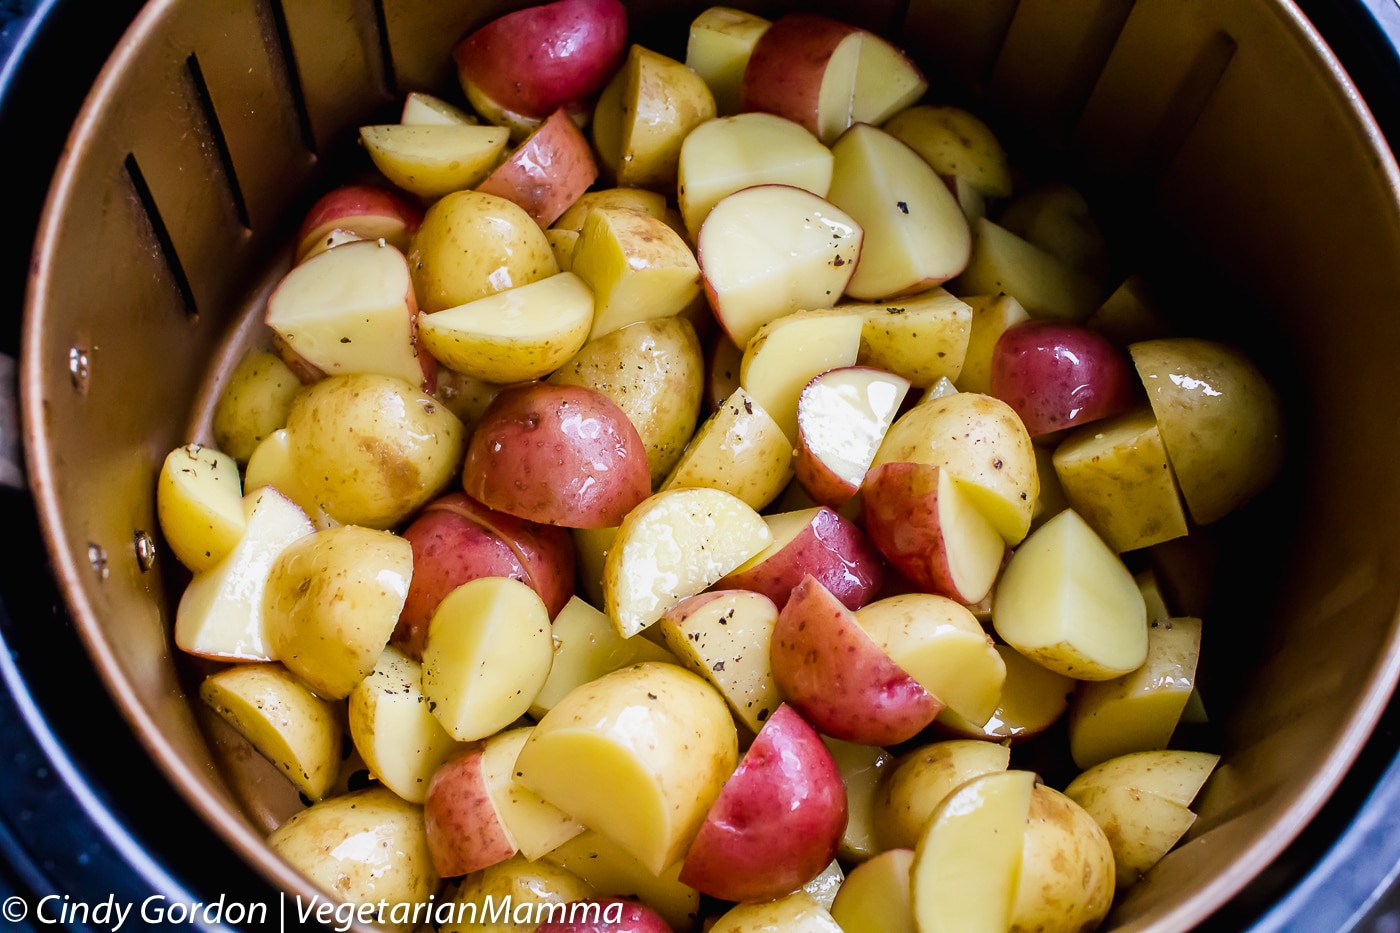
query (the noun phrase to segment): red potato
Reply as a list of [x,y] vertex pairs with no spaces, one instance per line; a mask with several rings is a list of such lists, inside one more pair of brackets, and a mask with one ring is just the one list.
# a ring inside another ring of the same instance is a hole
[[857,622],[853,614],[809,574],[792,592],[773,631],[770,659],[775,682],[790,704],[826,736],[862,744],[894,745],[912,738],[935,719],[943,705],[889,658]]
[[849,817],[846,791],[839,769],[816,730],[788,705],[782,705],[769,718],[711,808],[687,854],[678,880],[702,892],[729,901],[764,901],[789,893],[815,878],[835,857]]
[[589,142],[563,108],[555,111],[498,167],[476,189],[517,203],[544,228],[548,227],[591,186],[599,175]]
[[598,91],[618,68],[626,48],[627,12],[620,0],[558,0],[552,3],[529,7],[494,19],[458,43],[452,52],[462,86],[474,105],[483,98],[494,108],[533,118],[544,118],[561,107],[585,100]]
[[1128,411],[1136,399],[1137,383],[1132,368],[1123,353],[1104,337],[1075,324],[1049,320],[1030,320],[1007,329],[998,340],[992,355],[990,394],[1005,401],[1016,411],[1033,438]]
[[317,245],[320,240],[337,230],[352,233],[363,239],[372,240],[382,239],[404,252],[408,251],[410,240],[423,219],[423,208],[395,192],[374,185],[350,184],[332,189],[314,203],[303,220],[296,237],[298,260],[305,258]]
[[906,378],[872,367],[857,366],[832,369],[811,379],[798,398],[797,417],[799,441],[794,457],[795,476],[814,501],[840,509],[857,492],[884,437],[899,410],[911,385]]
[[645,446],[626,414],[608,396],[587,387],[530,383],[504,389],[485,411],[469,443],[463,477],[464,491],[488,506],[531,521],[574,528],[605,528],[619,525],[625,515],[651,494],[650,472]]
[[946,596],[965,604],[975,604],[988,595],[1000,569],[1006,546],[999,532],[973,507],[946,469],[925,463],[891,462],[870,470],[862,487],[862,515],[867,535],[888,561],[923,591]]
[[829,508],[819,507],[802,511],[781,513],[764,518],[773,534],[773,543],[749,561],[715,584],[715,588],[750,590],[766,595],[780,610],[787,602],[791,592],[808,574],[817,580],[848,609],[855,610],[869,602],[884,585],[884,565],[879,552],[856,524]]
[[568,601],[574,590],[575,553],[571,536],[562,528],[536,523],[489,508],[463,493],[452,493],[429,504],[402,534],[412,545],[414,570],[405,604],[391,641],[413,659],[421,659],[429,623],[440,602],[460,584],[482,577],[510,577],[530,585],[544,601],[552,620]]
[[536,929],[535,933],[672,933],[672,929],[658,913],[643,904],[620,898],[597,898],[584,901],[577,901],[569,903],[568,920],[542,922]]
[[482,746],[478,742],[455,755],[437,769],[429,783],[423,806],[423,814],[428,849],[437,873],[442,877],[454,877],[480,870],[511,858],[517,848],[502,820],[490,793],[483,766]]

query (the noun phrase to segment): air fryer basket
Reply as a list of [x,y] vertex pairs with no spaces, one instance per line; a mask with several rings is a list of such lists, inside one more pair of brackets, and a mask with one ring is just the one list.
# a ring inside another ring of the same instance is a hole
[[[1210,603],[1204,615],[1215,695],[1222,698],[1225,762],[1201,802],[1198,828],[1113,914],[1116,930],[1182,930],[1202,920],[1259,874],[1314,815],[1345,773],[1387,703],[1400,668],[1395,621],[1400,592],[1400,391],[1392,374],[1400,349],[1400,174],[1366,108],[1316,33],[1287,0],[1079,0],[1070,4],[1010,0],[866,0],[858,21],[896,37],[934,77],[935,93],[982,108],[1020,152],[1038,153],[1090,189],[1135,261],[1169,289],[1189,331],[1235,338],[1259,356],[1290,402],[1290,465],[1283,483],[1212,539]],[[157,542],[154,481],[165,453],[201,433],[212,367],[239,342],[230,332],[275,278],[298,214],[330,179],[357,126],[385,114],[402,91],[451,88],[450,47],[469,28],[518,4],[436,0],[151,0],[106,66],[78,120],[53,183],[32,266],[24,332],[22,390],[30,477],[56,571],[77,625],[114,699],[166,775],[227,842],[276,886],[310,896],[308,884],[265,849],[256,781],[218,761],[188,699],[170,637],[173,590],[184,573]],[[685,24],[704,4],[630,3],[636,36],[651,23],[664,51],[681,55]],[[816,5],[849,18],[844,4]]]

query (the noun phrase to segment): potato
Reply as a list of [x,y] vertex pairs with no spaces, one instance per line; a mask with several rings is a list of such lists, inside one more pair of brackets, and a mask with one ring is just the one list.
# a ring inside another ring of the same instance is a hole
[[1164,750],[1138,752],[1113,758],[1083,772],[1066,788],[1065,794],[1085,809],[1104,830],[1114,854],[1116,886],[1121,889],[1133,884],[1175,845],[1197,818],[1188,807],[1219,761],[1219,755],[1190,751]]
[[992,620],[998,635],[1018,651],[1050,670],[1080,680],[1111,680],[1138,669],[1147,658],[1148,630],[1144,599],[1127,567],[1074,511],[1068,509],[1039,527],[1014,553],[997,584],[992,603]]
[[1284,453],[1283,420],[1278,395],[1252,361],[1237,349],[1218,342],[1189,338],[1170,338],[1132,344],[1129,349],[1161,431],[1161,437],[1192,518],[1201,525],[1216,521],[1262,491],[1281,469]]
[[397,187],[428,200],[436,199],[475,186],[484,180],[498,161],[509,139],[508,131],[494,126],[463,124],[407,125],[383,124],[360,127],[360,141],[377,168]]
[[772,513],[764,516],[772,537],[771,544],[716,583],[715,588],[755,591],[769,598],[779,610],[785,605],[793,588],[810,574],[848,608],[855,610],[869,602],[878,594],[885,582],[885,569],[880,554],[855,522],[824,506],[797,511]]
[[656,219],[666,221],[669,215],[666,196],[658,192],[635,188],[608,188],[584,193],[552,224],[551,229],[558,231],[570,231],[581,234],[588,216],[594,208],[624,209],[646,214]]
[[250,458],[245,470],[245,492],[250,493],[266,487],[271,487],[294,503],[314,525],[315,530],[323,530],[341,524],[328,515],[325,510],[307,489],[308,484],[298,474],[292,458],[292,448],[287,429],[279,428],[261,441]]
[[487,410],[469,442],[462,484],[468,494],[490,507],[535,522],[573,527],[613,527],[650,493],[650,475],[642,440],[626,415],[610,398],[595,390],[580,386],[528,383],[503,390]]
[[886,850],[854,868],[843,882],[830,909],[833,917],[845,933],[917,933],[910,900],[910,871],[915,852],[906,848]]
[[992,359],[990,394],[1007,402],[1015,410],[1033,439],[1043,440],[1062,430],[1123,413],[1133,406],[1137,398],[1137,389],[1124,354],[1108,340],[1076,323],[1052,320],[1036,320],[1013,325],[1004,332],[995,346]]
[[1011,546],[1019,543],[1028,531],[1040,487],[1030,435],[1010,406],[998,399],[973,393],[962,392],[915,406],[893,423],[872,463],[872,468],[891,462],[927,463],[946,468],[972,503]]
[[407,541],[390,533],[351,525],[320,531],[291,543],[279,556],[270,573],[263,604],[269,641],[276,656],[321,696],[337,699],[346,697],[373,670],[392,633],[405,600],[412,571],[412,550]]
[[825,736],[824,741],[840,772],[846,788],[848,807],[848,823],[840,845],[839,856],[849,864],[870,858],[881,850],[874,830],[874,807],[880,785],[894,767],[894,757],[882,747],[846,742]]
[[508,577],[483,577],[463,583],[444,599],[432,616],[424,649],[422,687],[432,712],[450,735],[462,742],[482,739],[500,730],[524,714],[548,677],[553,651],[548,611],[537,593],[526,584]]
[[401,379],[369,374],[347,374],[328,377],[305,390],[292,405],[287,427],[292,466],[308,495],[338,522],[384,529],[393,527],[439,493],[454,478],[462,460],[464,427],[448,408]]
[[926,388],[945,378],[956,381],[963,369],[971,332],[972,306],[941,288],[934,288],[915,295],[875,304],[847,304],[844,309],[861,313],[862,329],[858,363],[903,376],[913,387]]
[[1052,469],[1068,502],[1116,552],[1128,551],[1187,535],[1188,529],[1177,482],[1173,475],[1155,416],[1147,408],[1081,428],[1066,438],[1055,450]]
[[[594,138],[603,160],[613,172],[620,186],[662,189],[675,187],[682,144],[691,130],[716,116],[714,96],[701,78],[680,62],[635,44],[630,48],[626,61],[605,88],[595,111]],[[604,112],[616,108],[617,114]]]
[[631,324],[588,342],[547,380],[554,385],[583,385],[610,397],[631,420],[645,446],[653,487],[659,485],[682,455],[699,419],[704,377],[703,358],[693,325],[686,318],[671,316]]
[[281,664],[243,664],[227,668],[207,677],[200,686],[199,697],[244,736],[261,754],[283,771],[302,794],[314,801],[324,797],[335,780],[341,758],[341,726],[330,703],[314,695]]
[[1102,829],[1085,810],[1065,795],[1044,785],[1037,785],[1031,795],[1022,852],[1020,878],[1011,912],[1012,930],[1041,930],[1047,933],[1075,933],[1098,926],[1111,906],[1114,889],[1114,862],[1112,850]]
[[163,463],[157,483],[157,511],[162,533],[178,560],[194,573],[212,568],[233,550],[243,536],[247,526],[237,465],[228,454],[195,443],[172,450]]
[[428,209],[407,253],[421,312],[432,313],[557,274],[559,269],[547,239],[532,217],[512,201],[476,191],[457,191],[447,195]]
[[967,296],[962,299],[972,311],[963,366],[954,381],[960,391],[987,394],[991,389],[991,366],[994,349],[1002,334],[1017,323],[1030,319],[1020,302],[1010,295],[997,294],[989,296]]
[[684,599],[663,616],[657,626],[666,645],[683,664],[709,681],[722,693],[736,716],[755,734],[783,701],[774,683],[769,661],[772,632],[778,616],[778,609],[767,596],[745,590],[703,593]]
[[565,272],[499,292],[418,319],[419,340],[436,359],[448,368],[490,383],[507,384],[545,377],[569,359],[586,342],[594,317],[593,293],[579,277]]
[[770,414],[793,446],[798,443],[798,400],[803,390],[813,378],[829,370],[851,366],[856,362],[863,325],[860,315],[838,310],[797,311],[761,325],[746,346],[741,362],[740,382],[750,396]]
[[516,781],[589,827],[603,833],[657,875],[682,856],[737,762],[737,737],[727,705],[717,691],[699,677],[672,664],[643,663],[608,674],[571,692],[542,718],[516,761]]
[[980,193],[990,198],[1004,198],[1012,193],[1012,179],[1007,156],[996,136],[979,117],[957,107],[919,105],[905,109],[888,120],[883,128],[918,152],[941,176],[967,179]]
[[[424,902],[435,893],[439,880],[428,853],[421,807],[402,800],[387,789],[375,787],[327,799],[291,817],[268,837],[267,845],[332,898],[350,904],[404,904]],[[402,924],[396,929],[411,930],[412,924]]]
[[794,475],[792,443],[773,417],[742,388],[736,388],[720,407],[704,421],[661,486],[661,490],[683,487],[707,487],[730,493],[755,509],[765,508],[782,492]]
[[554,654],[548,678],[530,706],[529,714],[537,720],[575,688],[620,668],[646,661],[676,663],[677,659],[666,649],[643,637],[622,638],[611,619],[579,597],[574,595],[555,618],[551,628],[554,645]]
[[743,75],[754,45],[771,24],[768,20],[750,13],[723,6],[711,6],[701,13],[691,22],[686,51],[686,64],[703,78],[715,96],[718,113],[722,116],[738,113]]
[[372,775],[408,802],[423,803],[432,775],[458,747],[430,711],[421,686],[422,669],[419,663],[391,646],[383,650],[369,675],[353,688],[348,698],[348,719],[351,738]]
[[1088,202],[1077,189],[1065,183],[1051,183],[1042,185],[1016,197],[1000,212],[999,221],[1003,227],[1049,253],[1067,265],[1088,275],[1102,283],[1107,281],[1111,265],[1108,245],[1102,232],[1092,215]]
[[680,314],[700,293],[700,269],[694,253],[678,233],[656,217],[627,209],[595,208],[588,214],[570,260],[570,269],[592,288],[595,299],[595,312],[589,337],[594,340],[630,323]]
[[567,917],[567,912],[550,914],[548,906],[563,907],[571,902],[593,897],[596,892],[576,874],[546,862],[531,862],[518,855],[511,859],[469,875],[463,880],[453,900],[453,921],[441,926],[438,933],[517,933],[535,928],[538,919]]
[[997,710],[983,723],[974,723],[947,709],[941,711],[936,724],[956,736],[999,742],[1007,741],[1013,744],[1040,734],[1056,722],[1064,713],[1075,690],[1075,681],[1035,663],[1008,645],[1000,644],[995,646],[1006,667],[1006,678]]
[[598,170],[588,141],[565,108],[560,108],[547,117],[476,189],[483,192],[504,197],[521,206],[543,227],[547,227],[589,188],[598,177]]
[[605,608],[624,637],[630,637],[653,624],[684,598],[703,591],[767,546],[772,536],[767,524],[751,507],[729,493],[707,488],[667,489],[648,498],[626,515],[605,560],[603,582]]
[[640,898],[662,915],[676,931],[691,929],[696,921],[700,902],[699,892],[680,883],[677,878],[683,862],[678,861],[660,874],[655,874],[605,836],[589,829],[542,857],[545,861],[564,867],[582,877],[601,894]]
[[841,928],[827,911],[806,891],[798,891],[775,900],[756,903],[741,904],[729,910],[710,928],[709,933],[769,933],[776,930],[785,933],[841,933]]
[[896,760],[879,785],[873,803],[873,820],[876,837],[882,849],[914,848],[938,805],[958,786],[977,776],[1007,770],[1010,750],[1001,744],[967,739],[936,742],[909,751]]
[[1104,296],[1102,284],[1090,276],[1065,264],[1048,252],[983,217],[972,224],[973,244],[971,259],[961,275],[950,284],[950,290],[959,295],[990,295],[1005,293],[1015,297],[1031,317],[1083,321],[1099,306]]
[[294,397],[302,386],[294,373],[277,355],[263,350],[253,349],[244,354],[233,371],[214,409],[212,428],[216,446],[242,464],[246,464],[256,446],[268,435],[284,426]]

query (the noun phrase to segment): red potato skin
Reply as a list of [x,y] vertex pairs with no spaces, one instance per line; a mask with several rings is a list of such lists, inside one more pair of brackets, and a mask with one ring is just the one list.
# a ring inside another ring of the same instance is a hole
[[724,577],[714,585],[714,589],[742,589],[755,591],[769,597],[780,610],[785,606],[793,589],[809,574],[852,612],[871,601],[884,585],[885,571],[883,557],[859,526],[824,506],[815,515],[811,523],[782,548],[765,560],[746,571]]
[[575,553],[571,536],[563,528],[535,523],[489,508],[462,493],[452,493],[429,504],[403,533],[413,549],[413,577],[391,642],[416,661],[421,659],[430,621],[440,602],[459,585],[485,576],[510,577],[530,585],[544,601],[552,620],[568,601],[574,591]]
[[530,117],[544,117],[563,106],[586,99],[599,90],[621,64],[626,50],[627,12],[620,0],[557,0],[551,3],[526,8],[494,19],[459,42],[452,52],[462,84],[472,83],[502,108]]
[[[586,922],[582,920],[571,922],[544,922],[537,927],[535,933],[673,933],[672,929],[659,914],[644,905],[620,898],[592,898],[587,903],[601,905],[602,919],[598,922]],[[617,909],[611,905],[621,905],[619,919],[612,921],[609,917],[617,915]]]
[[[313,203],[297,233],[298,257],[304,256],[316,241],[336,229],[348,230],[375,239],[382,237],[390,244],[406,252],[413,234],[421,223],[424,209],[395,192],[377,186],[364,184],[348,184],[333,189]],[[365,226],[366,218],[372,226]]]
[[514,842],[505,835],[504,828],[489,794],[482,770],[482,744],[476,743],[452,757],[437,769],[430,781],[424,803],[424,819],[428,848],[435,869],[440,877],[454,877],[480,870],[510,858],[517,851]]
[[650,471],[643,442],[626,414],[606,395],[585,387],[534,382],[508,388],[499,393],[481,417],[469,443],[463,478],[465,492],[490,507],[531,521],[574,528],[604,528],[617,526],[628,512],[651,494]]
[[[819,414],[814,417],[810,412],[815,384],[822,378],[823,374],[816,376],[803,390],[798,401],[798,424],[799,436],[793,459],[795,477],[814,502],[835,509],[842,508],[859,490],[859,484],[852,484],[840,476],[811,449],[807,440],[809,422],[818,432],[826,427]],[[908,384],[906,380],[905,399],[899,413],[906,409],[909,399]],[[851,367],[851,369],[870,369],[870,367]]]
[[678,880],[708,895],[735,902],[771,900],[799,888],[820,873],[835,857],[848,821],[846,790],[839,770],[816,730],[785,704],[770,717],[711,808],[685,860]]
[[1107,339],[1079,325],[1061,321],[1033,320],[1014,325],[1001,335],[992,354],[990,394],[1005,401],[1014,409],[1033,438],[1122,413],[1133,406],[1139,384],[1125,355]]
[[802,716],[825,735],[861,744],[890,746],[913,738],[933,721],[943,705],[907,673],[890,659],[862,628],[851,612],[810,575],[795,587],[774,628],[770,652],[770,663],[777,689]]
[[942,595],[966,604],[979,602],[987,593],[961,593],[954,578],[947,542],[941,524],[938,491],[940,467],[921,463],[893,462],[878,466],[868,472],[862,488],[862,521],[869,538],[894,568],[910,580],[921,591]]
[[771,113],[795,121],[819,137],[818,109],[823,74],[838,45],[851,33],[861,31],[856,27],[819,14],[807,13],[791,13],[778,18],[758,41],[747,64],[741,88],[740,112],[757,111]]
[[499,196],[515,202],[534,218],[541,228],[547,228],[592,185],[598,176],[598,168],[592,154],[591,145],[564,109],[555,110],[479,187],[479,191]]

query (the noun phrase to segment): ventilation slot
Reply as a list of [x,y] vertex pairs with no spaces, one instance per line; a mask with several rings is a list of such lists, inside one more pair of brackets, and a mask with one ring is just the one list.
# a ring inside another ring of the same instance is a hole
[[124,166],[136,195],[141,204],[171,276],[183,302],[187,317],[198,318],[198,309],[193,289],[175,249],[174,244],[142,171],[134,155],[128,154],[124,161]]
[[1231,35],[1217,31],[1199,49],[1186,74],[1148,140],[1138,167],[1138,173],[1145,178],[1159,178],[1185,143],[1191,131],[1204,111],[1235,53],[1237,46]]
[[231,153],[196,55],[192,54],[186,60],[186,65],[208,128],[218,154],[223,171],[239,222],[246,229],[252,229],[246,202],[235,169]]
[[279,51],[283,62],[288,88],[300,135],[307,150],[313,154],[317,154],[317,146],[303,90],[301,74],[296,61],[284,8],[281,0],[269,0]]
[[384,4],[385,0],[376,0],[373,4],[385,85],[390,97],[397,96],[398,92],[398,85],[396,71],[391,44],[386,11]]

